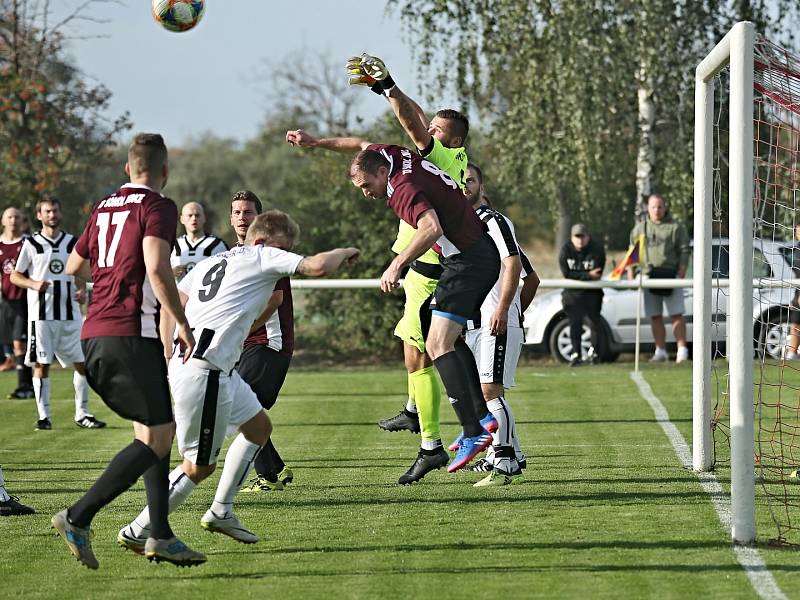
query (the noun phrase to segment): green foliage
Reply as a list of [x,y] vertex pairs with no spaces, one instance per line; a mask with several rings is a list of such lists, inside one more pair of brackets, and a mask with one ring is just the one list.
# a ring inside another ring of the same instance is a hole
[[[109,105],[110,93],[103,85],[89,85],[66,57],[63,45],[64,39],[58,29],[47,29],[46,22],[49,5],[42,6],[26,0],[1,0],[0,12],[0,193],[5,205],[15,205],[29,212],[43,192],[55,192],[65,204],[66,226],[70,228],[76,227],[88,208],[85,197],[85,188],[95,177],[90,172],[109,164],[115,137],[129,127],[127,113],[110,122],[104,117]],[[80,16],[91,1],[86,3],[72,15]]]

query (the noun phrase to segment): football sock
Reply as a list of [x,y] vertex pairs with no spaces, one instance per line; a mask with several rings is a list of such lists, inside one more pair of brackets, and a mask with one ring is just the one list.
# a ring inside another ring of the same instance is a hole
[[406,411],[410,413],[416,413],[417,411],[415,399],[415,393],[414,384],[411,373],[408,373],[407,380],[408,394],[408,398],[405,407]]
[[475,360],[474,355],[467,345],[463,338],[459,337],[454,344],[455,351],[462,363],[466,373],[468,374],[467,387],[472,402],[475,408],[475,414],[479,420],[485,416],[487,409],[480,382],[480,378]]
[[441,439],[430,440],[432,441],[423,440],[421,443],[421,449],[423,453],[434,454],[438,451],[438,449],[443,447]]
[[103,473],[85,495],[69,508],[68,513],[69,522],[79,527],[88,527],[97,512],[134,484],[139,477],[153,465],[160,460],[150,447],[138,440],[134,440],[131,444],[122,449],[111,461]]
[[88,409],[89,386],[86,377],[75,371],[73,373],[73,385],[75,393],[75,420],[78,421],[89,414]]
[[150,524],[151,537],[158,539],[168,539],[174,536],[168,521],[169,507],[169,465],[170,459],[169,454],[163,458],[159,460],[143,473],[143,477],[150,516],[151,526]]
[[512,433],[515,424],[513,414],[510,409],[503,396],[501,396],[491,400],[486,404],[489,410],[498,422],[498,428],[493,434],[493,444],[503,446],[512,446]]
[[[180,465],[169,474],[169,512],[171,513],[184,502],[197,486],[184,472]],[[146,506],[143,510],[129,526],[131,531],[135,537],[149,537],[150,533],[150,515],[149,506]]]
[[513,447],[509,446],[494,445],[494,467],[501,471],[509,474],[517,470],[516,459]]
[[5,488],[5,482],[2,469],[0,466],[0,502],[4,502],[9,500],[9,496]]
[[17,378],[18,376],[18,388],[31,388],[33,384],[32,379],[32,369],[24,364],[24,354],[22,355],[15,355]]
[[277,475],[285,466],[285,464],[270,438],[256,457],[254,464],[255,469],[258,475],[266,478],[271,481],[277,481]]
[[212,512],[220,516],[226,515],[232,511],[233,501],[250,469],[261,447],[249,441],[240,432],[230,445],[224,462],[224,466],[211,508]]
[[456,352],[448,352],[435,359],[434,364],[441,378],[454,410],[462,427],[465,437],[475,437],[481,433],[482,428],[476,415],[468,387],[469,374],[465,372],[464,367]]
[[440,438],[440,411],[441,391],[433,366],[422,369],[409,374],[409,381],[413,388],[419,418],[422,442],[427,441],[431,442]]
[[32,378],[32,382],[39,416],[40,420],[50,418],[50,382],[49,378]]

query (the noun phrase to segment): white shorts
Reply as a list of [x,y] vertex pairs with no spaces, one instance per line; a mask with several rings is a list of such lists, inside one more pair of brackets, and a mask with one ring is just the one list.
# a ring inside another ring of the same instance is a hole
[[523,329],[519,327],[508,327],[506,334],[499,336],[492,336],[489,328],[480,328],[466,331],[466,342],[475,357],[481,383],[501,383],[505,389],[513,387],[515,383],[515,375],[523,341]]
[[650,289],[643,289],[644,303],[645,317],[662,316],[665,308],[668,316],[683,315],[685,311],[684,294],[684,289],[674,289],[670,295],[666,296],[654,294]]
[[169,363],[169,382],[173,398],[178,446],[181,456],[198,465],[210,465],[216,463],[226,435],[236,432],[240,426],[263,410],[256,396],[235,370],[229,374],[199,366],[193,359],[184,364],[181,359],[176,357]]
[[28,342],[25,362],[26,366],[32,366],[36,363],[50,365],[55,355],[62,367],[70,367],[75,363],[84,363],[84,358],[80,338],[82,324],[81,320],[63,321],[48,321],[39,320],[28,322]]

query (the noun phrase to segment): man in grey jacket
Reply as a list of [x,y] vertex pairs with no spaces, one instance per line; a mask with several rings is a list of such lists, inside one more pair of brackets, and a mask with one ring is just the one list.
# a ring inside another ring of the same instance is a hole
[[[645,239],[647,270],[645,274],[652,278],[685,278],[690,253],[689,236],[684,225],[676,221],[668,214],[665,202],[662,196],[654,194],[647,199],[647,218],[633,228],[630,235],[631,245],[643,234]],[[678,289],[644,289],[645,316],[650,318],[656,350],[649,362],[663,362],[668,360],[666,349],[666,333],[663,315],[665,307],[672,322],[672,329],[678,348],[676,359],[678,363],[688,360],[689,356],[686,341],[686,322],[683,314],[685,310],[683,290]],[[629,269],[629,278],[633,278],[633,272]]]

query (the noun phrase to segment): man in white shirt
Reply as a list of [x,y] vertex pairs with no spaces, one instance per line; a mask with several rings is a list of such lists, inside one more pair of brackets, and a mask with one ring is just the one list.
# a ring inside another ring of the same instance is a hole
[[[328,275],[357,259],[359,252],[356,248],[339,248],[309,257],[305,257],[270,246],[273,237],[289,235],[298,228],[286,213],[274,210],[258,216],[249,227],[244,244],[200,263],[180,282],[179,291],[189,320],[193,324],[197,344],[190,358],[176,354],[169,357],[169,379],[175,407],[178,446],[184,461],[170,475],[169,510],[173,510],[183,502],[198,484],[213,472],[226,434],[239,432],[229,448],[213,503],[201,520],[201,526],[209,531],[225,534],[242,543],[255,543],[260,538],[241,524],[233,511],[233,501],[259,452],[270,437],[271,423],[253,391],[243,381],[234,367],[241,354],[244,340],[252,324],[263,312],[275,284],[280,278],[297,273],[314,277]],[[126,549],[142,554],[148,536],[149,511],[146,507],[135,520],[119,532],[118,543]],[[162,315],[162,337],[167,354],[172,346],[173,324],[168,315]]]
[[203,206],[197,202],[188,202],[181,208],[180,221],[186,232],[183,236],[178,237],[170,258],[170,263],[177,280],[181,279],[201,260],[228,250],[227,244],[220,238],[204,232],[204,227],[206,223],[206,218]]

